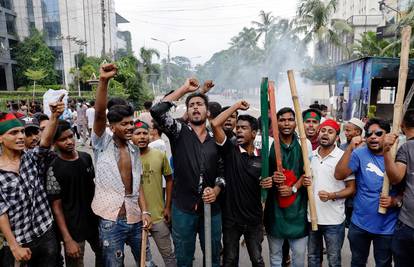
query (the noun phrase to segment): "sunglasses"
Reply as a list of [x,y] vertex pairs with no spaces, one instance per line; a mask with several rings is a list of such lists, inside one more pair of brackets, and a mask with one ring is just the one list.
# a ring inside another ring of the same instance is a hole
[[367,132],[366,135],[367,138],[371,137],[374,133],[376,135],[374,136],[381,137],[384,133],[384,131],[380,130],[378,130],[374,132]]

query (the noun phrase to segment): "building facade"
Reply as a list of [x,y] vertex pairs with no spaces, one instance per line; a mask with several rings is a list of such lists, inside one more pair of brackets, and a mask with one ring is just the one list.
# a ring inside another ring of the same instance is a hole
[[[6,47],[8,42],[22,40],[30,35],[30,28],[35,28],[44,33],[46,43],[52,50],[56,58],[55,67],[60,77],[60,82],[68,89],[76,74],[71,74],[71,69],[77,69],[76,55],[82,52],[89,56],[94,56],[99,57],[104,54],[112,58],[117,50],[117,34],[115,5],[114,0],[4,0],[0,0],[0,4],[4,2],[9,6],[14,8],[5,9],[6,11],[0,12],[0,20],[4,16],[11,21],[10,24],[14,24],[16,35],[7,34],[6,39],[4,36],[4,29],[0,28],[0,42],[3,38],[8,40],[4,41]],[[14,85],[8,82],[6,88],[0,85],[0,89],[14,90]],[[8,65],[13,65],[12,58],[8,55]],[[2,59],[0,54],[0,63],[5,69]],[[9,77],[10,70],[9,68],[6,76]]]
[[11,90],[14,88],[13,73],[13,67],[16,63],[13,56],[13,47],[15,47],[18,41],[18,37],[16,23],[16,13],[14,9],[14,4],[12,0],[0,0],[0,21],[6,23],[0,23],[0,89],[7,89]]

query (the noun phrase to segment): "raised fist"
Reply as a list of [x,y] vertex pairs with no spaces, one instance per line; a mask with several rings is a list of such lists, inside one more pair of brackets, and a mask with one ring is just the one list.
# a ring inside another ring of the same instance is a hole
[[109,63],[111,64],[105,64],[101,65],[100,70],[100,79],[103,79],[108,80],[114,77],[117,73],[117,67],[115,64]]

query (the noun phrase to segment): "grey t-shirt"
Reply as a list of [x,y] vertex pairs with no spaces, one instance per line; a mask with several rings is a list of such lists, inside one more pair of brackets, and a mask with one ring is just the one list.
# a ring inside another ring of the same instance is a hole
[[396,162],[400,162],[406,165],[407,167],[405,179],[406,179],[406,186],[403,198],[403,204],[400,212],[399,219],[405,224],[414,229],[414,167],[414,139],[410,139],[406,143],[402,145],[398,151],[396,158]]

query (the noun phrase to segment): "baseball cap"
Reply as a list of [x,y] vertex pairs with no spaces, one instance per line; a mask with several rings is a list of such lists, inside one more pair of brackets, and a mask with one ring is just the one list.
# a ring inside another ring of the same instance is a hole
[[19,119],[24,123],[24,127],[25,129],[33,127],[34,128],[40,128],[40,124],[38,120],[36,118],[30,117],[26,117]]

